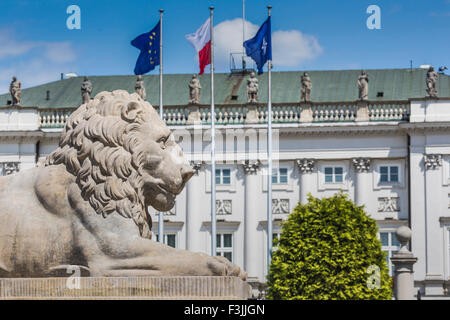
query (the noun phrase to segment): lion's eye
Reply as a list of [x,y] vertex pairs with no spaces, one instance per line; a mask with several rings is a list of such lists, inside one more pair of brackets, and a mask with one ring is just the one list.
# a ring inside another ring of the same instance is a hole
[[171,135],[164,137],[163,137],[158,140],[158,141],[160,145],[161,149],[165,149],[166,148],[166,144],[170,136]]

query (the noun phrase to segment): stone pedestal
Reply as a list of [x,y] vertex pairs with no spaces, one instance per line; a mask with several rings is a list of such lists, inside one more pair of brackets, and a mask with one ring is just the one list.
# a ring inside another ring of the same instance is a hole
[[15,279],[7,278],[0,279],[0,300],[111,300],[122,299],[157,300],[243,300],[251,297],[251,286],[237,277],[80,277],[76,286],[72,285],[76,282],[74,278],[19,278]]
[[254,124],[259,123],[259,120],[257,106],[256,104],[249,104],[245,107],[247,108],[246,117],[245,121],[243,122],[246,124]]
[[407,226],[402,226],[397,229],[396,234],[397,239],[401,244],[401,249],[394,254],[391,260],[395,267],[395,283],[395,289],[394,287],[395,298],[398,300],[414,300],[414,286],[413,265],[417,262],[417,258],[408,250],[407,245],[411,237],[412,232]]
[[368,122],[370,121],[369,112],[368,102],[364,100],[359,100],[357,103],[357,109],[355,122]]
[[300,104],[300,117],[299,122],[302,123],[309,123],[313,122],[313,118],[312,107],[310,103],[304,103],[304,102]]
[[187,125],[189,125],[201,122],[201,116],[199,110],[199,105],[195,104],[189,104],[187,108],[188,110],[188,118],[186,122]]

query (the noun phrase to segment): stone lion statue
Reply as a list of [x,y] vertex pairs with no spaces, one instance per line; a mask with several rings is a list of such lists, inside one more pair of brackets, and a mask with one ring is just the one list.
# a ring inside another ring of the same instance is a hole
[[101,92],[92,100],[80,106],[69,118],[60,138],[59,148],[48,156],[44,167],[35,168],[0,178],[0,277],[41,277],[67,274],[67,267],[75,265],[80,266],[86,276],[222,275],[237,276],[245,280],[247,275],[244,271],[224,258],[175,249],[151,240],[151,218],[146,207],[150,205],[160,211],[168,211],[173,207],[176,195],[180,193],[193,172],[171,132],[151,105],[135,93],[119,90],[111,92]]

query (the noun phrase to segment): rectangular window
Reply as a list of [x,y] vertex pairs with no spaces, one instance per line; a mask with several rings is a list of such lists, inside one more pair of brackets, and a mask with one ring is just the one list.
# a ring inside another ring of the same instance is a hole
[[288,169],[286,168],[279,168],[277,169],[273,169],[272,172],[272,183],[275,184],[287,184],[288,182]]
[[382,249],[386,254],[386,263],[389,269],[389,272],[392,277],[393,274],[393,265],[390,259],[393,255],[394,253],[400,249],[400,244],[397,239],[394,231],[389,232],[387,231],[385,232],[380,232],[379,235],[380,240],[382,245]]
[[[163,243],[171,247],[176,248],[176,234],[164,234],[164,239]],[[158,242],[159,242],[159,234],[156,234],[156,238],[155,241]]]
[[215,172],[215,176],[216,184],[229,185],[231,184],[231,170],[229,169],[216,169]]
[[217,255],[222,256],[226,258],[231,262],[232,262],[233,251],[232,234],[230,233],[225,233],[221,234],[217,234],[216,237],[216,246],[217,250],[216,251]]
[[343,167],[326,167],[324,168],[325,178],[325,183],[342,183],[343,181]]
[[397,166],[380,166],[380,182],[383,183],[395,182],[399,182],[399,167]]

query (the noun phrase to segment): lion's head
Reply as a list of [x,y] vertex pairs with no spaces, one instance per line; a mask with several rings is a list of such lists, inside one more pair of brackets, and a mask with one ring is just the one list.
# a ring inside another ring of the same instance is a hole
[[105,217],[115,211],[123,216],[134,220],[143,237],[151,237],[151,219],[146,206],[151,205],[157,210],[165,212],[173,207],[176,195],[180,193],[193,172],[171,132],[151,105],[142,99],[135,93],[130,94],[122,89],[111,92],[100,92],[89,103],[81,105],[68,119],[60,139],[59,146],[46,160],[46,166],[51,165],[65,164],[67,170],[75,176],[83,198],[88,201],[94,210]]

